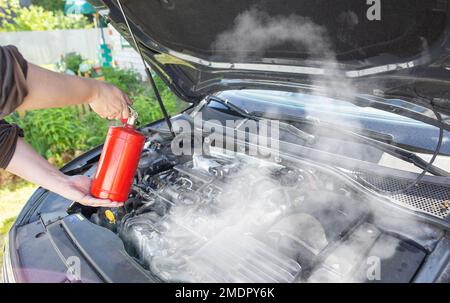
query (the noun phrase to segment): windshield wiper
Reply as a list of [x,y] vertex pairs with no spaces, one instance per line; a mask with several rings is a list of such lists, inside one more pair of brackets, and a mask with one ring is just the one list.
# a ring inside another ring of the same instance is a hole
[[[305,124],[317,127],[320,129],[326,129],[327,132],[338,132],[339,135],[345,134],[355,140],[373,147],[397,158],[412,164],[421,169],[426,169],[428,162],[415,154],[403,148],[396,146],[392,136],[388,134],[380,133],[368,130],[358,130],[358,132],[347,130],[341,127],[337,129],[335,125],[329,123],[306,117],[306,118],[283,114],[269,113],[258,111],[250,112],[235,105],[230,102],[221,99],[216,96],[212,96],[209,100],[215,101],[227,107],[234,112],[245,118],[259,121],[263,119],[270,120],[276,120],[283,123],[279,125],[293,134],[309,143],[313,143],[315,139],[314,134],[309,133],[296,127],[291,124]],[[426,170],[432,175],[450,177],[450,173],[438,167],[432,165]],[[290,125],[288,128],[286,125]]]
[[214,101],[219,103],[227,107],[227,108],[245,118],[252,120],[275,120],[279,121],[279,126],[291,134],[303,140],[310,144],[312,144],[315,140],[315,136],[300,129],[291,124],[283,122],[282,120],[278,119],[265,118],[265,117],[257,115],[255,112],[250,113],[245,109],[239,107],[232,103],[222,99],[216,96],[211,96],[208,101]]
[[[237,106],[227,100],[224,100],[216,96],[211,96],[209,101],[214,101],[219,103],[225,106],[229,109],[243,117],[253,120],[262,120],[260,119],[275,120],[285,122],[285,123],[279,125],[292,134],[297,136],[311,144],[315,138],[314,135],[300,129],[289,123],[288,123],[290,119],[284,115],[273,114],[260,111],[249,112],[245,109]],[[376,140],[394,144],[394,139],[392,135],[365,129],[358,129],[357,133]],[[303,118],[295,117],[293,122],[303,124],[307,124],[311,125],[316,126],[320,123],[317,119],[307,117]],[[338,129],[342,128],[339,125]]]
[[[248,114],[254,117],[260,118],[262,117],[266,119],[273,120],[283,121],[287,123],[306,124],[310,126],[326,128],[334,132],[344,130],[345,130],[345,127],[327,122],[324,122],[314,118],[308,117],[300,117],[283,114],[272,113],[268,113],[260,111],[255,111]],[[395,144],[394,139],[392,135],[374,131],[366,129],[358,129],[357,131],[353,131],[347,130],[350,134],[357,134],[366,138],[370,138],[379,141],[391,144]]]
[[[290,116],[281,116],[276,118],[277,120],[281,120],[285,122],[296,123],[309,123],[320,128],[324,128],[329,132],[335,132],[339,135],[344,134],[358,141],[366,144],[389,154],[399,159],[403,160],[412,164],[419,168],[424,169],[428,166],[428,162],[415,154],[403,148],[396,146],[391,135],[380,140],[380,134],[376,133],[375,137],[369,133],[366,135],[341,128],[336,128],[336,125],[330,124],[326,122],[318,122],[312,119]],[[433,175],[450,177],[450,173],[438,167],[432,165],[426,170]],[[258,117],[268,118],[266,113],[261,112],[259,113],[251,113]],[[273,116],[269,119],[275,119]]]

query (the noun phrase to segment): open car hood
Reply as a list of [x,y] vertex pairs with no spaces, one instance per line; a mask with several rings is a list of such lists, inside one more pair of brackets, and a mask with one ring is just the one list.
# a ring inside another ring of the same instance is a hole
[[[352,91],[386,97],[399,97],[423,104],[424,100],[436,110],[442,113],[450,114],[450,64],[449,19],[450,9],[448,0],[407,0],[385,1],[343,0],[335,1],[319,0],[235,1],[231,0],[211,1],[187,0],[121,0],[122,6],[147,62],[163,79],[179,97],[188,102],[197,102],[206,96],[221,90],[247,88],[291,89],[298,92],[300,86],[310,85],[328,87],[330,81],[352,87]],[[91,0],[92,4],[106,15],[114,27],[134,46],[117,1],[101,0]]]

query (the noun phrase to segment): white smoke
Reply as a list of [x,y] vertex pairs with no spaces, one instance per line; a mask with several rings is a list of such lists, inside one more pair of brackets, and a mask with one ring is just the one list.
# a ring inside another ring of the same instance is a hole
[[259,57],[263,56],[265,51],[273,47],[287,44],[291,44],[303,50],[317,58],[334,61],[334,54],[330,51],[331,46],[325,38],[326,32],[324,28],[313,23],[309,18],[295,15],[285,16],[272,16],[255,8],[253,8],[242,13],[237,16],[232,27],[228,30],[218,35],[217,39],[213,42],[212,47],[216,52],[227,53],[231,57],[237,59],[246,59],[248,56]]
[[[305,183],[312,188],[303,188],[301,181],[296,188],[290,189],[280,186],[265,165],[261,163],[257,165],[248,165],[230,182],[224,186],[212,213],[208,207],[199,207],[191,205],[174,206],[169,216],[172,226],[159,236],[162,254],[153,258],[153,269],[170,280],[176,277],[197,282],[210,282],[215,280],[207,275],[213,275],[207,268],[214,268],[218,271],[225,269],[219,251],[226,249],[236,250],[236,254],[240,254],[243,239],[247,239],[247,245],[257,247],[246,236],[257,236],[259,232],[273,225],[274,234],[296,228],[305,246],[310,248],[310,252],[318,252],[328,244],[323,228],[314,217],[305,215],[301,218],[284,220],[282,226],[276,224],[289,209],[299,207],[303,204],[309,190],[322,191],[321,196],[323,210],[334,205],[336,198],[334,191],[340,188],[326,188],[328,184],[334,185],[326,180],[314,180],[314,171],[308,173],[312,179]],[[313,23],[309,18],[295,15],[285,16],[273,16],[254,8],[238,15],[230,29],[219,35],[212,45],[217,52],[226,53],[237,61],[263,57],[267,50],[287,44],[296,46],[300,53],[312,54],[307,60],[316,62],[318,68],[324,69],[324,77],[312,85],[319,87],[319,94],[329,96],[352,96],[357,92],[350,80],[342,75],[325,28]],[[340,246],[340,255],[330,256],[331,266],[335,265],[347,268],[354,266],[365,253],[348,244]],[[337,114],[344,111],[339,104],[328,98],[317,96],[317,102],[328,102],[327,107],[334,115],[325,114],[314,117],[353,129],[358,129],[360,124],[339,118]],[[391,226],[398,225],[395,218],[380,216],[378,210],[367,201],[360,201],[375,223],[381,218]],[[320,269],[311,274],[315,281],[325,281],[344,282],[355,279],[350,276],[336,278]],[[339,150],[341,142],[319,139],[315,147],[332,152]],[[387,259],[395,253],[396,243],[385,241],[381,254],[376,257]],[[218,252],[211,264],[197,263],[198,258],[211,258],[211,252]],[[400,223],[414,228],[416,221],[411,218],[403,218]],[[345,209],[349,217],[359,213],[359,209],[349,207]],[[376,236],[381,232],[367,227],[363,232]],[[225,260],[228,267],[234,270],[236,265],[230,260]],[[240,281],[239,274],[237,275],[224,281]],[[331,222],[336,219],[331,216],[327,219]],[[205,272],[205,275],[195,276],[199,272]],[[363,150],[355,150],[354,153],[363,153]],[[233,271],[226,271],[228,275],[233,275]],[[300,221],[304,223],[290,227]],[[225,249],[223,239],[227,239]],[[342,199],[351,199],[342,195]],[[223,241],[214,241],[217,237]],[[173,267],[175,259],[178,263]]]
[[[295,15],[285,16],[272,16],[255,8],[253,8],[238,15],[230,29],[219,35],[213,44],[213,48],[221,52],[225,51],[234,55],[237,60],[242,60],[248,58],[263,57],[267,49],[288,44],[296,46],[300,55],[306,52],[310,57],[305,59],[316,63],[319,68],[323,69],[324,74],[319,81],[312,81],[312,86],[319,88],[318,94],[331,97],[338,96],[349,99],[356,94],[357,90],[350,79],[344,76],[333,50],[333,46],[325,28],[312,22],[309,18]],[[341,125],[350,130],[358,130],[362,128],[358,121],[342,118],[340,114],[346,112],[341,103],[329,98],[318,96],[315,104],[311,104],[311,109],[306,104],[306,113],[314,112],[314,118],[326,121],[336,125]],[[380,216],[374,208],[369,211],[375,221],[382,220],[394,226],[401,224],[403,229],[407,225],[412,229],[416,228],[416,220],[410,217],[404,218],[400,223],[396,223],[395,219],[388,216]],[[324,140],[318,139],[314,147],[320,150],[328,151],[332,154],[342,149],[342,141]],[[353,26],[359,23],[358,18],[352,11],[340,15],[338,21]],[[382,259],[387,259],[395,253],[396,245],[389,241],[381,248],[382,255],[377,256]],[[320,111],[312,111],[316,103],[326,105],[328,112],[320,114]],[[343,262],[354,263],[356,260],[350,258],[356,254],[351,252],[352,247],[348,245],[346,254],[349,259]],[[353,154],[360,155],[368,151],[361,146],[355,145]],[[336,198],[324,196],[325,200]],[[328,156],[321,158],[326,162]],[[346,40],[352,39],[345,35]],[[368,208],[372,207],[366,202]]]
[[287,16],[272,16],[267,13],[256,8],[252,8],[236,16],[233,24],[230,29],[218,35],[211,47],[218,53],[225,54],[236,61],[255,58],[258,59],[262,58],[267,50],[277,47],[287,45],[296,49],[297,53],[291,55],[293,59],[297,59],[301,55],[306,55],[309,63],[313,63],[319,68],[323,69],[324,73],[320,83],[312,83],[319,85],[323,94],[333,96],[337,94],[348,96],[352,96],[355,90],[348,79],[341,76],[338,63],[334,52],[332,43],[327,34],[326,28],[314,23],[307,17],[299,16],[294,14]]
[[[345,125],[349,130],[360,128],[359,122],[352,120],[339,118],[339,114],[345,112],[341,105],[330,99],[322,96],[342,96],[346,98],[352,98],[356,93],[355,87],[339,68],[339,64],[336,58],[331,40],[328,36],[326,28],[312,22],[309,18],[293,14],[288,16],[272,16],[256,8],[251,8],[236,17],[230,29],[218,35],[217,39],[212,44],[212,48],[218,52],[222,53],[226,52],[230,57],[239,60],[250,60],[254,58],[262,58],[268,49],[286,45],[293,46],[299,52],[292,57],[308,54],[308,57],[302,60],[309,62],[313,61],[316,67],[324,71],[318,80],[311,79],[311,86],[316,88],[314,93],[318,95],[315,101],[307,104],[305,109],[308,114],[319,104],[327,108],[328,112],[314,111],[314,118],[327,121],[337,125]],[[327,142],[323,143],[319,140],[316,146],[317,148],[333,152],[342,147],[338,145],[334,146]],[[340,17],[342,23],[357,22],[351,13]],[[278,111],[274,106],[273,111]],[[273,110],[268,107],[268,111]],[[358,154],[358,150],[353,153]]]
[[[368,257],[384,260],[390,258],[395,252],[399,242],[394,238],[380,238],[381,232],[377,225],[397,229],[401,223],[402,230],[416,228],[414,219],[407,216],[392,215],[380,212],[370,204],[370,200],[361,198],[355,203],[351,202],[353,198],[344,194],[337,195],[341,188],[331,180],[317,171],[305,167],[301,175],[291,177],[295,184],[283,185],[274,173],[283,167],[263,161],[255,161],[249,157],[236,155],[241,168],[220,185],[220,194],[215,195],[211,185],[199,183],[192,187],[199,197],[204,197],[206,192],[215,197],[212,203],[206,203],[209,199],[198,201],[194,204],[177,204],[172,207],[158,234],[154,234],[152,241],[157,244],[152,248],[151,268],[153,272],[170,281],[211,282],[293,282],[301,266],[305,271],[309,270],[306,257],[319,254],[336,240],[328,238],[331,229],[339,228],[341,215],[350,220],[366,214],[372,217],[371,224],[363,223],[357,232],[350,232],[350,238],[343,243],[324,260],[333,270],[326,270],[321,265],[309,274],[308,282],[337,282],[364,281],[366,277],[358,269],[358,265],[365,263]],[[376,240],[378,241],[376,255],[365,255]],[[303,247],[303,255],[298,255],[299,251],[290,248],[293,243],[301,243]],[[267,255],[247,255],[255,251],[264,251]],[[219,159],[229,155],[212,154]],[[322,212],[320,220],[313,215]],[[335,275],[336,271],[342,271],[344,275]],[[362,238],[373,238],[365,243]],[[253,270],[257,273],[252,276],[249,272]],[[255,269],[263,266],[267,268]]]

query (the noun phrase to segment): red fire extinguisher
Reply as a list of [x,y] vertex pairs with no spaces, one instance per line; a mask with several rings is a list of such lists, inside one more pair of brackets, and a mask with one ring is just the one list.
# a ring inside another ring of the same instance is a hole
[[116,127],[110,127],[102,152],[94,178],[91,187],[91,194],[95,197],[103,199],[109,199],[115,202],[125,202],[128,198],[129,193],[145,141],[145,136],[136,130],[134,126],[137,118],[137,113],[134,109],[130,108],[131,112],[130,118],[126,121],[124,126]]

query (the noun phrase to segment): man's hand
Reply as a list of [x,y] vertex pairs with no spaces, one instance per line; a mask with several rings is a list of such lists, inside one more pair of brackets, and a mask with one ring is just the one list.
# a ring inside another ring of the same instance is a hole
[[67,182],[64,191],[62,195],[66,198],[80,203],[87,206],[100,207],[118,207],[122,205],[121,203],[113,202],[109,200],[105,199],[98,199],[90,195],[90,189],[92,180],[88,176],[78,175],[76,176],[67,177]]
[[110,120],[117,119],[119,120],[124,119],[128,119],[130,113],[129,112],[128,106],[132,104],[132,103],[128,96],[116,87],[110,84],[98,81],[96,81],[96,86],[95,92],[92,99],[89,100],[89,104],[94,111],[102,117]]

